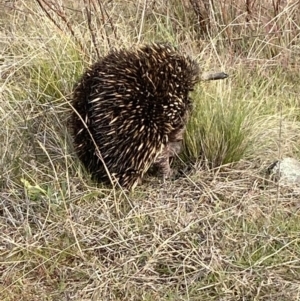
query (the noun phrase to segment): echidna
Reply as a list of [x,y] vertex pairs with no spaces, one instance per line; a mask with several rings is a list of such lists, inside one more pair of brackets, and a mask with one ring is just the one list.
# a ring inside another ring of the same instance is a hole
[[[114,183],[118,182],[123,188],[132,189],[138,184],[151,165],[156,164],[161,168],[164,178],[170,174],[169,158],[179,152],[184,129],[191,107],[191,101],[188,94],[201,78],[198,64],[190,58],[180,54],[172,46],[164,44],[151,44],[128,50],[114,50],[90,67],[75,86],[73,96],[73,111],[71,119],[75,148],[82,162],[96,180]],[[223,73],[217,73],[205,78],[206,80],[224,78],[228,76]]]

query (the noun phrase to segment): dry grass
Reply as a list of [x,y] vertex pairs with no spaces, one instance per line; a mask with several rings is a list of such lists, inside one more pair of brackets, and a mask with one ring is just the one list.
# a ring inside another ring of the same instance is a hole
[[[220,301],[253,300],[289,301],[300,300],[300,241],[299,192],[291,187],[280,187],[267,178],[265,171],[269,164],[283,156],[299,156],[300,131],[298,89],[299,75],[295,72],[300,65],[296,40],[298,36],[296,5],[277,1],[268,11],[259,5],[254,11],[254,1],[247,1],[247,12],[251,8],[252,23],[245,27],[242,2],[236,0],[232,10],[222,6],[227,1],[209,1],[220,14],[210,15],[209,35],[201,26],[205,24],[189,1],[172,1],[169,7],[162,1],[78,1],[71,10],[72,1],[53,1],[53,6],[44,6],[51,1],[16,1],[1,2],[0,43],[0,251],[0,301],[25,300],[86,300],[139,301],[216,300]],[[67,125],[70,108],[68,100],[73,84],[86,66],[109,49],[151,40],[167,40],[179,45],[186,52],[201,60],[204,69],[225,69],[231,76],[228,81],[202,84],[194,94],[196,109],[189,127],[185,152],[185,162],[192,161],[177,179],[163,183],[150,175],[134,193],[128,194],[95,184],[81,167],[73,151]],[[271,37],[251,34],[250,25],[259,33],[275,22],[281,28]]]
[[45,195],[42,191],[35,201],[28,197],[29,191],[22,197],[13,195],[8,191],[1,193],[3,210],[2,217],[2,255],[5,260],[2,264],[2,300],[17,300],[21,292],[24,300],[254,300],[296,300],[299,296],[299,220],[298,216],[299,196],[287,190],[278,192],[274,184],[267,185],[253,163],[241,162],[239,166],[213,174],[203,171],[167,184],[158,186],[157,182],[152,180],[130,197],[126,197],[94,188],[85,188],[70,181],[72,193],[61,201],[57,193]]

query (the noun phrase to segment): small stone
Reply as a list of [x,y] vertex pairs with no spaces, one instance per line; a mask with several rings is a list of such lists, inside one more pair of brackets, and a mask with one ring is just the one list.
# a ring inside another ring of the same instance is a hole
[[287,157],[277,161],[271,164],[268,168],[268,172],[273,180],[278,181],[279,181],[283,184],[290,185],[288,184],[293,184],[300,185],[300,163],[297,159]]

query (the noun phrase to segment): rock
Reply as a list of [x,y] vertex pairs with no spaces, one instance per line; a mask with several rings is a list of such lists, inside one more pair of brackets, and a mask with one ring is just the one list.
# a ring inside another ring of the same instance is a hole
[[300,185],[300,163],[297,159],[287,157],[277,161],[271,164],[268,168],[268,172],[272,179],[286,185],[296,185],[296,186]]

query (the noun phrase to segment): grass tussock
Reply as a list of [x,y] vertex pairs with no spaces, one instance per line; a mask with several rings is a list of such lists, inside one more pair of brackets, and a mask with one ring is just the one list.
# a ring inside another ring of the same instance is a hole
[[[237,162],[242,158],[250,145],[252,141],[250,135],[254,120],[255,112],[254,108],[249,108],[245,100],[238,99],[236,100],[222,92],[228,87],[225,87],[228,82],[220,84],[222,86],[214,90],[213,96],[209,91],[203,95],[201,90],[196,94],[195,101],[194,112],[190,120],[187,130],[185,141],[186,154],[187,158],[197,160],[201,158],[205,160],[211,167],[215,167],[232,162]],[[251,122],[249,119],[251,115]]]
[[[0,299],[5,301],[22,300],[146,300],[223,300],[298,300],[300,295],[299,192],[291,187],[281,187],[266,177],[265,170],[274,160],[286,156],[299,157],[300,121],[298,92],[299,70],[299,6],[296,2],[268,1],[234,1],[234,5],[221,1],[163,1],[77,1],[17,0],[0,3],[0,140]],[[73,85],[87,66],[114,47],[129,47],[137,42],[168,41],[200,61],[203,70],[225,70],[231,77],[224,81],[199,84],[193,93],[194,107],[187,129],[182,159],[188,166],[179,178],[163,183],[150,175],[134,193],[129,194],[93,183],[74,154],[68,127],[68,119],[71,109],[69,101]]]

